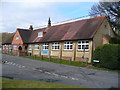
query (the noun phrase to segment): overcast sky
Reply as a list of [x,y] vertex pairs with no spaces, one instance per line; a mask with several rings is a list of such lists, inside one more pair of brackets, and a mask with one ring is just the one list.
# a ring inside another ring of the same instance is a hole
[[17,1],[19,2],[14,1],[10,2],[9,0],[8,1],[4,1],[0,2],[0,11],[1,15],[0,22],[0,32],[15,32],[16,30],[16,28],[23,28],[28,29],[30,24],[32,24],[34,28],[40,28],[40,26],[47,25],[48,21],[49,16],[50,17],[52,22],[53,23],[66,20],[68,19],[75,18],[83,16],[88,15],[91,7],[94,4],[98,2],[38,2],[34,0],[25,0],[21,2],[18,0]]

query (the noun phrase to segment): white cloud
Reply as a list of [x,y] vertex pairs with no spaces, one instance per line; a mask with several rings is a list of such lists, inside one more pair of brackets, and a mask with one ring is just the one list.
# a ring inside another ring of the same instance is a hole
[[[80,7],[84,7],[83,6],[81,3],[80,6],[76,2],[75,4],[73,3],[64,3],[52,2],[54,3],[50,2],[34,2],[37,0],[31,0],[30,2],[26,1],[22,2],[9,2],[10,0],[7,2],[5,2],[6,1],[8,0],[1,0],[3,1],[4,1],[3,3],[2,1],[2,8],[1,6],[2,12],[2,19],[3,19],[2,21],[0,20],[3,24],[0,24],[0,30],[1,28],[0,32],[6,31],[7,32],[15,32],[16,30],[16,28],[29,28],[29,24],[30,25],[32,24],[35,28],[39,28],[40,26],[47,25],[48,21],[47,23],[49,16],[51,19],[52,23],[53,23],[66,20],[71,18],[75,18],[77,16],[73,14],[75,13],[79,16],[83,14],[80,14],[83,12],[87,12],[87,7],[82,8],[82,11],[82,12],[78,9],[81,9]],[[78,7],[74,6],[77,4]],[[16,0],[14,1],[18,1],[20,0]],[[77,8],[74,8],[75,7]]]
[[25,3],[21,2],[20,3],[12,2],[4,2],[2,5],[2,19],[4,20],[0,21],[4,24],[0,24],[0,32],[15,32],[16,28],[29,28],[29,25],[32,24],[33,24],[34,27],[39,27],[45,25],[47,25],[48,18],[51,17],[52,20],[52,17],[54,22],[54,20],[56,21],[62,19],[60,18],[64,18],[64,16],[60,14],[58,10],[53,7],[52,8],[52,3],[45,3],[33,2],[35,3],[28,2],[30,3],[24,2]]

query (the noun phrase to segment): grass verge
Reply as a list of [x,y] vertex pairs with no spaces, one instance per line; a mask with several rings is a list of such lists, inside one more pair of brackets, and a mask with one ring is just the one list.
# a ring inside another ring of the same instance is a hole
[[95,67],[95,66],[90,65],[88,66],[87,67],[87,68],[99,70],[107,71],[116,72],[120,73],[120,70],[112,70],[104,68]]
[[0,78],[1,79],[2,79],[2,88],[85,88],[85,87],[70,85],[61,84],[51,83],[43,82],[28,80],[21,80],[11,79],[5,78]]
[[85,67],[86,66],[86,62],[74,61],[68,60],[64,60],[60,59],[62,60],[55,58],[50,58],[52,59],[44,57],[41,59],[41,57],[35,56],[19,56],[22,57],[27,58],[35,60],[44,61],[51,62],[55,63],[68,65],[80,67]]

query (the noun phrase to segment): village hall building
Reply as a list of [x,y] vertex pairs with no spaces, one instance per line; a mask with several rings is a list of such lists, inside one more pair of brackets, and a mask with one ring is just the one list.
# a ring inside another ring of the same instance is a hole
[[109,39],[110,37],[114,37],[114,33],[108,20],[107,16],[99,16],[97,17],[86,19],[76,21],[63,24],[51,26],[51,22],[49,18],[48,25],[48,27],[37,29],[34,30],[31,24],[29,29],[19,29],[18,27],[15,33],[15,34],[4,43],[3,42],[2,49],[3,53],[10,53],[21,56],[24,55],[34,55],[46,57],[50,58],[57,58],[66,60],[79,61],[86,61],[86,60],[90,63],[91,61],[93,52],[97,46],[100,46],[104,44],[108,44],[109,43]]

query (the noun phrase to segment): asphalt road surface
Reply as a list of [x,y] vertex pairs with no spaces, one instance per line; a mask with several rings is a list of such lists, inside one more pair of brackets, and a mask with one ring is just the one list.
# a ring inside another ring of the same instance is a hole
[[75,85],[84,86],[92,88],[110,88],[115,87],[113,88],[118,88],[118,73],[114,72],[103,71],[99,70],[90,69],[86,68],[78,67],[71,66],[59,64],[47,62],[34,60],[29,59],[20,57],[7,55],[3,54],[2,57],[1,59],[0,57],[0,61],[3,61],[3,63],[1,64],[0,65],[2,65],[2,78],[3,77],[14,79],[31,80],[47,82],[59,83],[71,85]]

